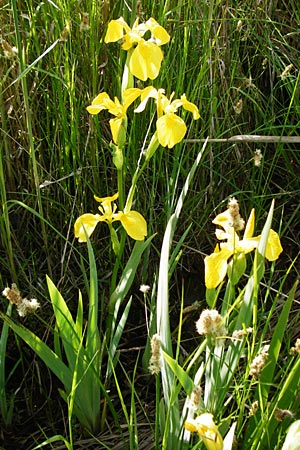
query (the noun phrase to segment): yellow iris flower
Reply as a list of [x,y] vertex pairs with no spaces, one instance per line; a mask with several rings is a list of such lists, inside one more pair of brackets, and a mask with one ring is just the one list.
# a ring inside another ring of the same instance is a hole
[[[255,214],[254,208],[252,210],[245,229],[243,238],[241,241],[232,224],[232,218],[229,209],[218,215],[212,222],[224,229],[216,229],[216,236],[218,240],[223,241],[217,245],[213,253],[204,259],[205,267],[205,284],[207,288],[216,288],[222,282],[226,275],[228,267],[228,261],[231,256],[236,255],[244,255],[254,250],[258,246],[261,236],[252,237],[254,232]],[[277,259],[282,251],[282,248],[278,234],[271,228],[267,243],[265,256],[269,261],[273,261]]]
[[124,91],[122,95],[122,104],[116,96],[113,101],[106,92],[102,92],[93,100],[91,105],[86,108],[88,112],[93,115],[97,114],[101,111],[108,110],[110,114],[114,115],[116,117],[110,120],[110,125],[112,136],[114,143],[122,148],[125,142],[126,130],[126,123],[127,119],[126,114],[128,108],[140,94],[141,90],[134,88],[129,88]]
[[[133,76],[145,82],[148,78],[152,80],[158,76],[163,58],[163,54],[160,46],[169,42],[170,37],[166,30],[161,26],[152,18],[143,23],[139,24],[138,18],[131,29],[124,19],[121,16],[118,20],[113,20],[109,23],[106,35],[104,39],[105,43],[114,42],[122,39],[124,41],[122,47],[124,50],[131,51],[129,65],[129,69]],[[146,41],[143,37],[147,31],[150,31],[152,37]]]
[[199,436],[202,440],[204,442],[205,446],[208,450],[223,450],[223,440],[218,430],[218,428],[213,419],[213,415],[209,413],[204,413],[194,419],[190,419],[186,420],[184,426],[188,431],[193,432],[197,432]]
[[100,203],[99,209],[100,213],[95,215],[88,213],[81,215],[76,221],[74,227],[74,233],[76,238],[78,238],[79,242],[86,242],[86,234],[90,237],[99,222],[105,222],[111,226],[111,222],[120,221],[125,230],[129,236],[136,240],[143,240],[147,233],[147,223],[141,214],[136,211],[129,211],[125,213],[122,211],[117,211],[117,207],[115,203],[113,203],[118,197],[118,192],[112,196],[101,198],[94,196],[95,200]]
[[196,120],[200,117],[198,109],[196,105],[188,101],[185,94],[181,95],[180,99],[172,100],[174,93],[171,96],[169,100],[164,94],[164,89],[158,89],[158,90],[151,86],[150,86],[141,91],[141,104],[135,110],[135,112],[140,112],[144,110],[149,99],[153,97],[156,101],[157,107],[157,116],[158,118],[156,123],[157,131],[157,137],[160,144],[164,147],[172,148],[178,143],[182,141],[187,130],[184,120],[175,114],[181,105],[185,110],[190,111],[193,115],[194,120]]

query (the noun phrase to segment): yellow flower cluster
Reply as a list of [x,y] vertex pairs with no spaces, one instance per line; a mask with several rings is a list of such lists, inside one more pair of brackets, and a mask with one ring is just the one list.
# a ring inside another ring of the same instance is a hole
[[157,120],[156,124],[158,141],[164,147],[172,148],[176,144],[182,141],[187,129],[184,120],[176,114],[178,108],[182,106],[186,110],[192,113],[195,120],[200,117],[198,109],[194,104],[188,101],[185,94],[181,95],[180,99],[176,99],[172,100],[173,95],[168,99],[164,94],[164,90],[150,86],[144,89],[134,88],[127,89],[123,92],[122,104],[117,97],[112,101],[106,92],[101,93],[93,100],[91,105],[87,107],[88,112],[92,114],[97,114],[103,110],[107,110],[116,117],[110,120],[110,125],[114,143],[122,147],[124,143],[126,130],[125,128],[127,108],[140,96],[141,103],[134,111],[138,113],[144,110],[149,99],[154,97],[157,107]]
[[99,209],[100,213],[95,215],[88,213],[81,215],[76,221],[74,227],[75,237],[78,238],[79,242],[87,242],[86,234],[89,238],[99,222],[106,222],[110,227],[112,223],[119,220],[129,236],[136,240],[143,240],[147,233],[147,223],[141,214],[136,211],[131,210],[127,212],[119,211],[117,213],[117,206],[113,203],[118,197],[118,192],[112,196],[101,198],[94,196],[95,200],[100,203]]
[[[258,246],[261,236],[253,237],[255,220],[255,212],[253,208],[244,231],[243,239],[240,239],[236,231],[232,215],[232,208],[228,208],[227,210],[217,216],[212,222],[224,229],[216,229],[216,238],[221,241],[216,247],[213,253],[205,258],[205,284],[207,288],[216,288],[225,278],[228,268],[228,260],[234,255],[242,259],[244,255],[254,250]],[[267,242],[265,258],[272,262],[277,259],[282,251],[282,248],[278,234],[271,228]]]
[[[163,53],[159,47],[169,42],[170,37],[166,30],[161,26],[152,18],[143,23],[139,24],[139,19],[136,20],[132,28],[131,28],[121,16],[118,20],[113,20],[109,23],[105,39],[105,43],[115,42],[121,40],[123,40],[122,49],[130,52],[129,68],[133,76],[145,82],[148,78],[152,80],[158,76],[163,58]],[[146,40],[143,37],[148,30],[151,34],[150,39]]]
[[[113,117],[109,122],[113,142],[119,150],[123,149],[126,141],[127,119],[127,110],[134,101],[140,98],[140,103],[133,112],[138,113],[144,110],[149,99],[152,98],[156,101],[157,113],[156,130],[150,144],[146,158],[146,162],[159,145],[170,148],[183,140],[187,130],[184,120],[176,114],[180,106],[191,113],[196,121],[200,116],[197,106],[188,101],[185,94],[181,95],[179,99],[173,99],[174,93],[168,98],[163,89],[156,89],[150,86],[143,89],[131,87],[129,82],[126,89],[123,85],[121,97],[112,99],[106,91],[97,95],[86,109],[90,114],[95,115],[106,109]],[[137,19],[131,28],[122,17],[110,22],[104,39],[105,43],[122,41],[122,49],[128,52],[126,65],[133,76],[143,81],[149,79],[153,80],[158,76],[163,58],[161,46],[169,42],[170,37],[166,30],[152,18],[142,23]],[[138,212],[129,210],[116,212],[116,206],[112,204],[118,195],[102,198],[95,197],[100,204],[100,214],[83,214],[75,222],[75,236],[82,242],[86,242],[86,236],[90,236],[99,222],[106,222],[111,227],[112,222],[120,221],[129,236],[137,240],[142,240],[147,234],[147,225],[144,218]]]

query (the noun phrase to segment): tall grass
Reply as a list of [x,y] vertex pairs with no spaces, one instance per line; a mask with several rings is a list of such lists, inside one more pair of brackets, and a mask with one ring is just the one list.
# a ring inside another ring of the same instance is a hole
[[[286,342],[273,359],[287,358],[288,349],[299,332],[297,323],[298,311],[293,295],[297,296],[296,287],[288,294],[299,275],[297,260],[299,252],[299,144],[239,141],[235,142],[208,142],[181,209],[171,244],[171,267],[165,267],[165,281],[158,280],[160,264],[168,265],[163,259],[166,236],[191,169],[203,144],[196,140],[229,138],[234,135],[297,136],[299,125],[299,9],[295,0],[277,1],[169,1],[164,2],[61,0],[42,2],[13,0],[0,6],[1,33],[0,96],[1,125],[0,158],[0,237],[1,289],[15,282],[26,295],[38,297],[43,305],[39,314],[42,320],[27,318],[25,324],[51,347],[51,326],[45,328],[53,313],[46,284],[46,275],[51,276],[73,315],[77,312],[78,290],[88,291],[85,269],[88,259],[87,248],[74,241],[73,226],[79,214],[96,210],[93,195],[106,196],[117,191],[117,176],[110,146],[109,114],[93,117],[84,109],[99,92],[104,91],[119,97],[125,56],[118,43],[105,45],[104,37],[109,20],[123,16],[131,26],[138,14],[142,21],[154,17],[171,35],[170,43],[163,47],[164,57],[159,78],[151,82],[156,88],[163,87],[168,95],[186,93],[188,99],[199,107],[201,117],[196,123],[183,114],[188,126],[187,139],[170,150],[158,148],[139,180],[133,207],[147,218],[149,236],[156,234],[144,252],[134,282],[125,294],[132,297],[127,329],[125,325],[116,342],[106,342],[114,351],[114,359],[108,367],[113,401],[117,398],[120,414],[119,421],[130,425],[132,432],[128,446],[136,449],[143,440],[139,433],[138,416],[142,410],[158,448],[169,439],[158,422],[163,416],[160,389],[167,395],[165,386],[156,381],[157,394],[151,396],[139,389],[139,377],[152,383],[140,366],[140,359],[118,349],[131,348],[132,327],[142,331],[137,344],[140,349],[149,348],[147,326],[153,335],[157,310],[156,288],[165,289],[172,300],[170,305],[171,323],[166,347],[170,349],[177,338],[176,352],[169,355],[186,370],[192,357],[186,353],[196,351],[185,339],[186,329],[194,327],[195,316],[180,316],[186,305],[196,300],[205,308],[203,257],[215,247],[215,236],[211,221],[226,205],[229,197],[237,196],[242,212],[256,208],[257,229],[263,229],[272,199],[276,199],[272,227],[281,233],[284,253],[276,266],[268,267],[261,281],[263,287],[257,312],[256,336],[244,351],[253,356],[264,341],[276,339]],[[233,393],[241,411],[229,406],[231,397],[227,398],[216,418],[225,420],[220,429],[227,433],[231,417],[237,424],[236,436],[242,448],[263,448],[268,436],[260,443],[253,438],[259,420],[254,417],[244,437],[246,415],[251,401],[259,397],[265,399],[262,426],[268,424],[269,436],[275,428],[274,412],[277,407],[297,409],[297,401],[291,402],[290,393],[298,384],[289,378],[287,369],[282,363],[280,373],[285,381],[263,374],[263,389],[250,385],[243,373],[238,373],[232,380]],[[34,417],[33,402],[24,402],[25,393],[19,390],[14,368],[19,360],[15,348],[27,355],[25,348],[3,324],[1,339],[1,392],[6,391],[1,408],[2,422],[6,426],[24,414]],[[111,272],[116,260],[106,229],[99,226],[92,239],[97,267],[102,316],[117,303],[121,317],[127,304],[119,301],[117,289],[112,301]],[[140,114],[134,114],[129,119],[126,159],[124,167],[125,192],[129,190],[141,149],[147,144],[156,124],[151,108]],[[135,246],[127,239],[122,261],[115,270],[115,284],[127,274],[126,265]],[[276,318],[284,316],[283,299],[287,301],[292,312],[286,321],[286,331],[280,330]],[[35,384],[38,378],[22,364],[21,372],[28,384]],[[13,391],[19,406],[11,420],[11,410],[7,401]],[[152,287],[151,301],[139,292],[139,284],[148,284]],[[285,421],[273,447],[279,449],[287,426]],[[155,414],[145,413],[143,402],[152,403],[157,402]],[[259,148],[263,157],[259,166],[254,165],[254,155]],[[165,362],[169,378],[178,386],[176,376]],[[293,374],[297,372],[297,364],[289,359],[288,366]],[[101,320],[100,339],[105,337],[105,320]],[[130,401],[123,391],[125,371]],[[273,380],[271,404],[266,388]],[[3,312],[8,308],[4,297],[1,301]],[[119,370],[117,359],[129,369]],[[179,394],[179,405],[189,392]],[[290,402],[281,398],[288,390]],[[113,318],[116,333],[119,316]],[[44,435],[52,432],[45,426]],[[118,448],[116,442],[107,448]],[[151,428],[153,417],[157,423]]]

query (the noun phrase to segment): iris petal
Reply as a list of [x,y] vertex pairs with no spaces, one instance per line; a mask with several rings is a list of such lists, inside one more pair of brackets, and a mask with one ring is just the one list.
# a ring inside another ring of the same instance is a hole
[[269,261],[273,261],[277,259],[282,251],[283,251],[283,249],[281,245],[280,239],[278,235],[274,230],[270,229],[269,235],[266,248],[266,257]]
[[127,234],[131,237],[136,240],[143,240],[147,233],[147,224],[144,218],[141,214],[136,211],[130,211],[127,213],[120,213],[119,218]]
[[86,234],[90,237],[97,225],[99,221],[99,214],[95,215],[88,213],[81,215],[76,221],[74,225],[74,233],[76,238],[78,238],[79,242],[85,242],[87,241],[86,236]]
[[164,147],[172,148],[183,139],[187,129],[184,121],[180,117],[173,113],[169,113],[164,115],[157,120],[157,130],[159,143]]
[[129,67],[132,74],[137,78],[141,80],[146,81],[148,78],[152,80],[158,76],[160,70],[161,64],[163,58],[163,54],[161,50],[155,43],[141,40],[137,46],[134,50],[130,59]]
[[119,41],[123,36],[124,34],[124,29],[129,32],[130,28],[122,17],[120,17],[120,18],[116,20],[112,20],[109,22],[107,30],[104,41],[106,43]]
[[205,267],[205,284],[208,289],[216,288],[224,279],[226,275],[227,271],[227,261],[233,253],[232,251],[224,247],[222,250],[216,253],[213,253],[204,259]]

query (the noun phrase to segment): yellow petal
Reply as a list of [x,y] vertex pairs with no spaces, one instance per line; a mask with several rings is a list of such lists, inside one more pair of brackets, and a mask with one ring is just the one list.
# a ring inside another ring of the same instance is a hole
[[277,259],[282,251],[283,251],[283,249],[281,245],[280,239],[278,235],[274,230],[270,229],[269,235],[266,248],[266,257],[269,261],[273,261]]
[[79,242],[86,242],[86,238],[85,231],[89,237],[90,237],[93,232],[99,221],[99,214],[95,215],[88,213],[86,213],[79,217],[76,221],[74,225],[74,233],[76,238],[78,238]]
[[155,43],[141,40],[138,44],[134,50],[130,59],[129,67],[132,74],[137,78],[141,80],[146,81],[148,78],[152,80],[158,76],[160,70],[161,64],[163,58],[163,54],[161,50]]
[[122,96],[123,98],[123,103],[125,110],[126,112],[128,108],[139,96],[140,96],[143,91],[142,89],[134,88],[129,88],[124,91]]
[[144,218],[141,214],[136,211],[130,211],[127,213],[119,213],[118,218],[121,222],[125,230],[129,236],[136,240],[143,240],[147,233],[147,224]]
[[235,248],[235,253],[242,253],[246,254],[251,252],[252,251],[256,248],[257,248],[260,238],[260,236],[258,237],[240,240],[237,244]]
[[130,28],[122,17],[118,18],[120,19],[110,21],[110,23],[109,23],[104,41],[105,43],[114,42],[119,41],[117,40],[123,39],[122,38],[124,34],[124,28],[126,32],[130,31]]
[[192,112],[194,120],[196,120],[200,118],[199,110],[198,109],[196,105],[186,99],[186,95],[184,93],[181,97],[182,105],[185,110]]
[[109,108],[108,107],[107,105],[109,101],[112,102],[112,101],[109,96],[106,92],[103,92],[101,93],[93,99],[92,104],[86,108],[89,113],[92,114],[97,114],[101,111]]
[[255,223],[255,211],[256,210],[252,209],[248,220],[245,229],[244,234],[244,238],[250,238],[253,236]]
[[169,42],[170,38],[169,34],[167,32],[162,26],[157,23],[155,19],[151,18],[145,23],[155,38],[156,40],[157,45],[161,46]]
[[223,450],[223,440],[218,430],[218,428],[213,419],[213,415],[209,413],[204,413],[194,419],[190,419],[185,422],[184,427],[189,431],[197,431],[199,436],[204,443],[207,450]]
[[160,144],[164,147],[172,148],[176,144],[182,141],[186,132],[186,126],[184,121],[174,113],[170,113],[164,115],[158,119],[156,124],[157,126],[158,139]]
[[184,424],[184,428],[189,431],[192,432],[197,432],[197,424],[196,424],[194,419],[188,419],[190,420],[186,420]]
[[230,214],[228,208],[227,210],[217,215],[213,221],[211,222],[214,224],[221,226],[227,233],[232,234],[232,218]]
[[101,203],[105,202],[109,202],[111,203],[118,198],[119,194],[118,192],[116,193],[112,196],[105,197],[101,198],[96,196],[95,194],[94,197],[96,201]]
[[210,289],[215,288],[223,281],[226,275],[227,271],[227,261],[233,253],[230,249],[224,248],[222,250],[212,254],[208,256],[204,259],[205,269],[205,282],[206,288]]
[[143,111],[144,111],[145,108],[147,103],[150,98],[154,98],[157,99],[158,95],[158,91],[153,87],[152,86],[148,86],[148,87],[142,90],[141,95],[141,102],[139,106],[134,110],[135,113],[139,113]]
[[112,136],[114,143],[120,147],[121,148],[124,146],[126,138],[126,131],[122,124],[123,124],[123,118],[113,118],[115,119],[110,119],[109,123],[110,125]]

